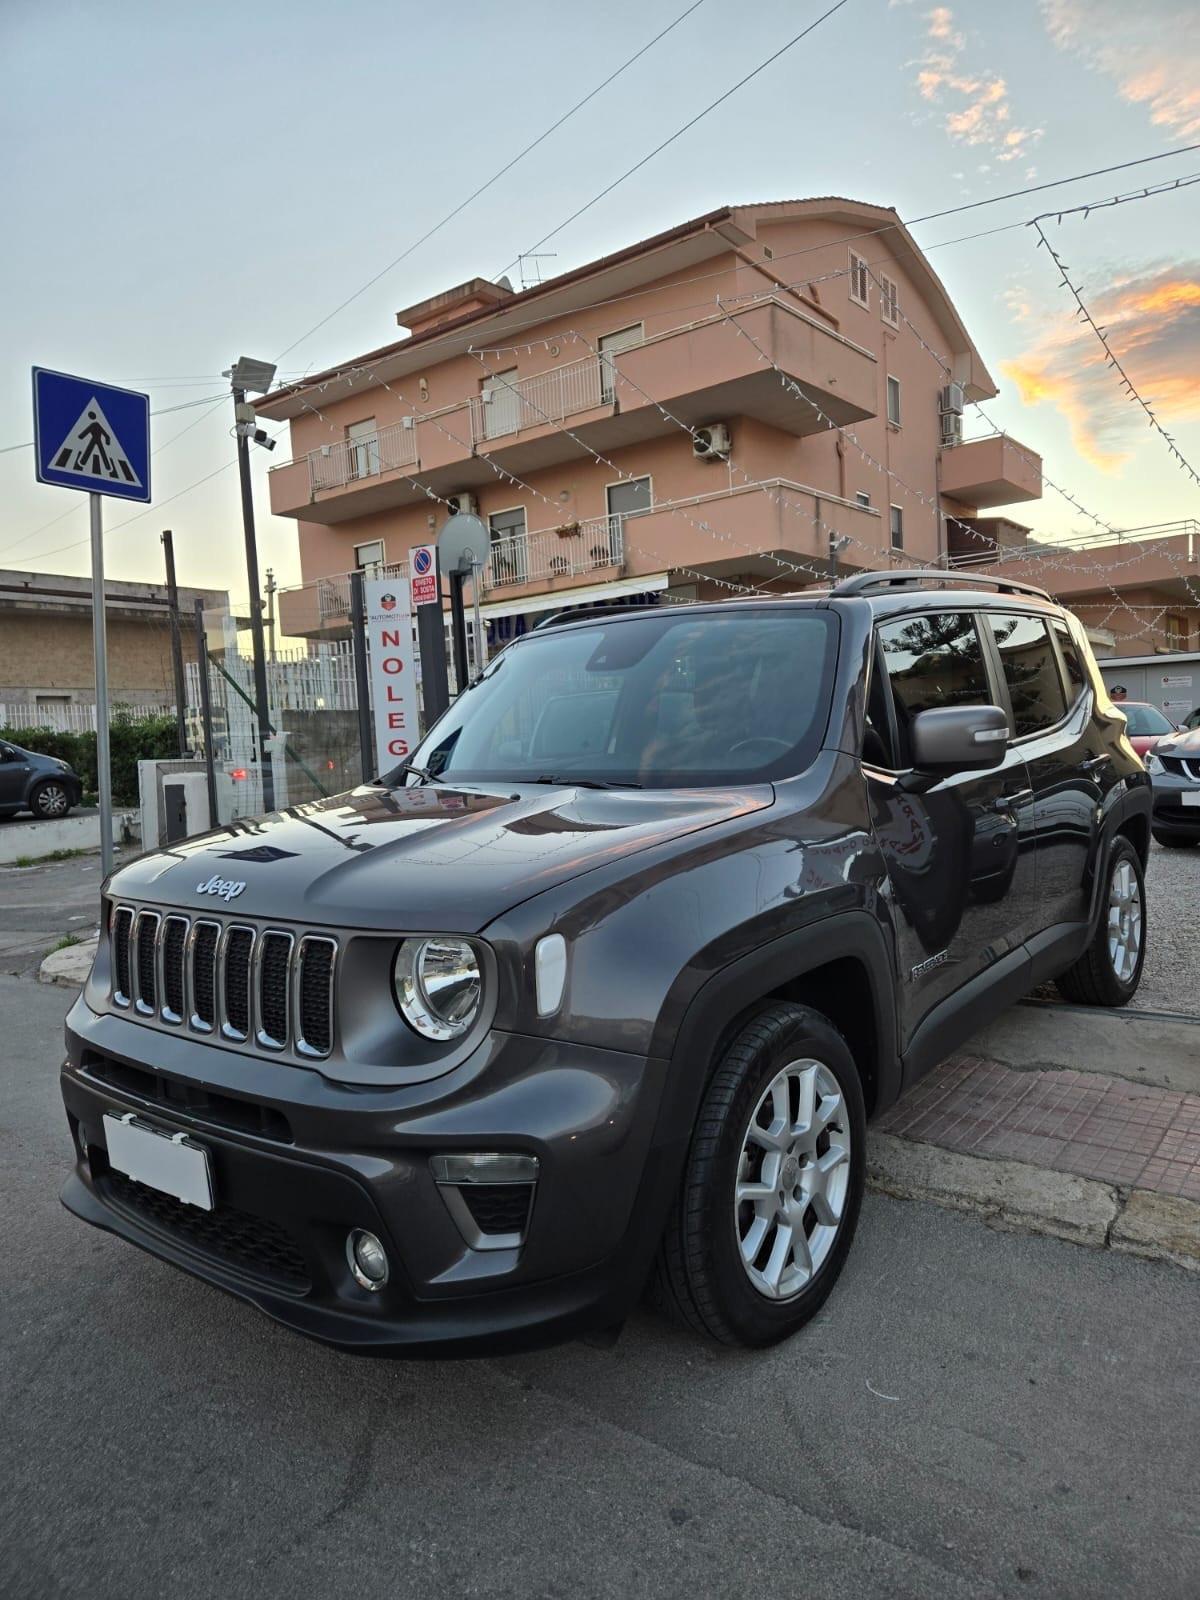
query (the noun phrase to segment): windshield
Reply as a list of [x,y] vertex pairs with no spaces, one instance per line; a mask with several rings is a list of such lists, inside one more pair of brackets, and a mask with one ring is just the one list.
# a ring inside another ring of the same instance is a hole
[[1162,713],[1152,706],[1148,705],[1125,703],[1119,708],[1125,713],[1128,733],[1138,737],[1146,737],[1165,734],[1175,731],[1174,726]]
[[830,612],[784,607],[769,615],[760,609],[696,614],[681,607],[673,612],[532,633],[502,652],[441,719],[411,757],[414,765],[439,778],[512,781],[559,780],[653,787],[685,787],[768,780],[800,771],[810,763],[824,735],[836,646],[836,622]]

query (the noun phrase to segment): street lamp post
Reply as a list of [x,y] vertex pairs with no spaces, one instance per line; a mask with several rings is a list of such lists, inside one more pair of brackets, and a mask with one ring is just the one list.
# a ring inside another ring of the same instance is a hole
[[266,393],[275,375],[275,365],[243,357],[223,375],[230,378],[235,408],[238,462],[247,571],[254,671],[255,701],[263,806],[267,812],[274,810],[274,774],[268,744],[271,732],[263,621],[249,455],[249,444],[252,439],[270,449],[275,444],[256,424],[253,408],[247,400],[247,393]]

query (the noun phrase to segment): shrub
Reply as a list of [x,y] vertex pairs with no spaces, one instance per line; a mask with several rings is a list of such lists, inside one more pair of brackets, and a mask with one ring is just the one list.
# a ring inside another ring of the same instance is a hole
[[[138,716],[134,708],[117,706],[113,711],[110,721],[110,759],[114,805],[136,806],[139,801],[137,766],[138,760],[171,759],[179,756],[175,717],[168,715]],[[64,760],[80,775],[85,792],[98,789],[95,733],[65,732],[46,727],[0,728],[0,737],[31,751]]]

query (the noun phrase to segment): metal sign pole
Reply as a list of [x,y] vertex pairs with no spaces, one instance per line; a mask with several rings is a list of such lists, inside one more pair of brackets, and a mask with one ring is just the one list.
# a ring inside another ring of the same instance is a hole
[[220,823],[215,770],[214,741],[209,673],[209,661],[203,599],[197,598],[194,603],[200,703],[207,791],[209,807],[209,828],[217,828]]
[[361,780],[365,785],[374,776],[376,764],[369,681],[363,573],[360,569],[350,574],[352,636],[359,740],[361,757]]
[[92,491],[89,495],[91,556],[93,588],[93,635],[97,716],[96,723],[96,757],[101,837],[102,877],[107,878],[113,869],[112,799],[104,578],[102,496]]
[[480,591],[484,564],[476,557],[472,562],[473,615],[475,636],[475,665],[476,677],[481,674],[486,663],[486,635],[480,608]]

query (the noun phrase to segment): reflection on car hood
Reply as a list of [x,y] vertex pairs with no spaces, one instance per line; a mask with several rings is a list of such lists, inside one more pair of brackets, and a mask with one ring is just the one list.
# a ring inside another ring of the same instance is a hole
[[1162,736],[1155,748],[1155,753],[1161,756],[1165,755],[1191,760],[1200,759],[1200,728]]
[[740,790],[598,791],[561,787],[520,794],[433,786],[390,790],[371,786],[255,820],[244,820],[137,859],[113,876],[111,894],[170,906],[339,927],[475,932],[519,902],[591,869],[670,839],[770,805],[775,797],[769,785]]

